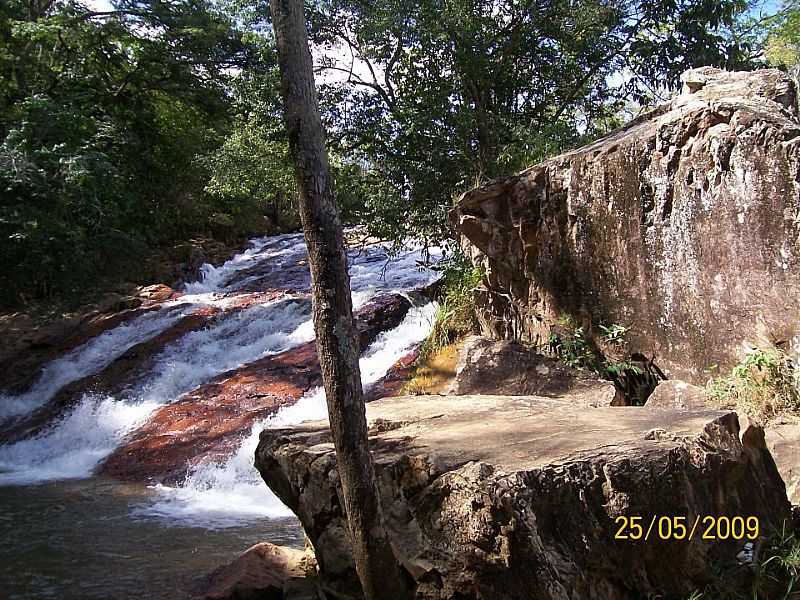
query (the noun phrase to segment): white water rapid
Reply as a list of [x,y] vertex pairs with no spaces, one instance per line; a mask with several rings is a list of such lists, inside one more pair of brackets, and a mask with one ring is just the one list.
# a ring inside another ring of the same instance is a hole
[[[18,396],[0,396],[0,420],[23,416],[48,402],[64,385],[102,370],[131,347],[157,335],[200,306],[214,306],[224,311],[203,329],[191,331],[163,347],[125,392],[116,396],[85,394],[75,408],[34,438],[0,446],[0,485],[19,485],[63,479],[89,478],[96,466],[157,408],[173,402],[221,373],[269,355],[281,352],[313,339],[309,300],[301,294],[307,291],[306,251],[301,236],[295,234],[255,239],[250,248],[219,267],[204,265],[202,281],[186,285],[183,297],[106,332],[46,366],[30,390]],[[132,509],[135,518],[158,519],[168,523],[221,527],[239,524],[252,518],[279,517],[291,515],[266,487],[253,467],[253,456],[261,429],[327,417],[323,392],[318,388],[269,419],[256,424],[239,449],[225,463],[204,465],[177,487],[158,486],[151,498]],[[407,292],[431,283],[438,274],[420,267],[421,252],[414,248],[390,259],[383,247],[372,246],[350,257],[354,306],[359,307],[377,295],[389,292]],[[433,323],[434,303],[414,307],[399,326],[378,336],[361,358],[362,378],[366,387],[380,379],[396,361],[427,336]],[[237,294],[260,291],[281,286],[290,290],[288,297],[263,301],[239,310],[228,310]]]

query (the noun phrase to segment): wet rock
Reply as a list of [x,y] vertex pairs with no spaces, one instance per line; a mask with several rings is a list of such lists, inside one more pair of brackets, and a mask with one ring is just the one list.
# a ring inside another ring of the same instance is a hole
[[310,292],[310,273],[307,260],[307,252],[303,249],[283,255],[285,240],[276,240],[264,249],[275,250],[276,254],[267,261],[259,261],[248,268],[239,271],[226,283],[228,287],[239,291],[246,292],[258,291],[265,288],[278,288],[300,292]]
[[94,337],[140,315],[150,308],[128,308],[113,313],[110,307],[106,312],[94,310],[82,315],[76,315],[42,324],[23,314],[8,315],[0,318],[0,333],[4,342],[3,347],[0,351],[0,389],[11,394],[23,393],[38,376],[44,365],[77,347]]
[[279,354],[263,358],[238,369],[227,372],[156,411],[145,424],[136,429],[101,465],[99,473],[122,480],[139,481],[155,480],[173,484],[183,480],[198,464],[221,461],[236,450],[254,423],[270,416],[282,407],[293,404],[309,391],[322,384],[315,345],[313,341]]
[[499,179],[465,194],[451,212],[451,220],[472,260],[487,273],[476,296],[483,333],[497,339],[517,339],[536,345],[545,345],[556,322],[567,315],[594,336],[593,325],[617,323],[630,328],[628,340],[631,351],[654,357],[669,377],[704,384],[704,369],[715,364],[724,371],[738,363],[746,344],[789,344],[798,338],[800,319],[796,299],[800,294],[800,255],[796,241],[800,236],[800,125],[795,105],[795,89],[787,75],[775,69],[736,74],[706,67],[683,76],[688,92],[629,123],[626,127],[588,146],[557,156],[510,178]]
[[355,314],[357,331],[359,336],[359,340],[362,350],[366,349],[381,333],[397,327],[403,320],[411,307],[411,303],[405,296],[397,294],[386,294],[375,298],[360,308]]
[[134,383],[134,379],[151,365],[154,359],[165,346],[192,331],[198,330],[208,325],[210,321],[220,313],[219,309],[211,307],[200,307],[183,316],[174,324],[152,338],[131,347],[105,368],[97,373],[77,380],[65,386],[49,401],[44,405],[30,413],[0,425],[0,443],[12,443],[35,435],[75,406],[85,394],[90,393],[101,395],[123,395],[126,389]]
[[648,408],[700,409],[708,408],[710,406],[704,388],[690,384],[684,381],[678,380],[667,380],[659,383],[644,405]]
[[[638,407],[601,407],[588,410],[565,398],[486,396],[417,396],[379,400],[366,406],[380,494],[393,549],[416,582],[418,599],[511,599],[630,600],[643,597],[683,598],[713,582],[725,589],[740,587],[750,571],[736,560],[743,542],[694,538],[680,541],[615,539],[622,517],[641,517],[645,532],[654,516],[682,516],[690,524],[704,515],[746,515],[759,517],[762,532],[781,526],[791,513],[784,486],[762,438],[748,433],[742,440],[736,413],[713,411],[648,410]],[[330,431],[324,423],[307,423],[290,428],[262,432],[255,463],[269,487],[297,514],[315,550],[323,583],[343,593],[357,593]],[[646,435],[657,428],[660,435]]]
[[312,553],[305,551],[274,545],[270,543],[260,543],[250,548],[230,563],[218,568],[199,584],[198,588],[192,596],[192,600],[281,600],[285,598],[284,589],[291,580],[304,578],[315,571],[315,561]]
[[187,283],[197,281],[201,276],[201,269],[204,264],[220,265],[242,251],[247,242],[242,239],[233,239],[226,242],[210,238],[196,238],[164,249],[154,254],[148,262],[148,280],[170,282],[173,287],[180,288]]
[[111,293],[107,294],[97,302],[81,312],[58,319],[42,323],[23,313],[0,316],[0,335],[5,343],[0,349],[0,390],[13,395],[25,392],[39,375],[43,366],[101,334],[135,318],[148,311],[154,310],[165,301],[177,298],[180,294],[168,286],[155,285],[142,288],[134,288],[129,294]]
[[397,396],[401,394],[404,387],[412,378],[414,373],[414,367],[419,357],[419,348],[416,348],[398,360],[387,372],[385,376],[364,390],[364,396],[365,402],[371,402],[380,398]]
[[162,284],[153,284],[155,285],[145,286],[138,289],[137,296],[150,303],[161,303],[178,298],[181,294],[169,286]]
[[553,397],[569,393],[577,402],[597,406],[621,405],[625,403],[618,394],[613,383],[597,379],[584,372],[569,368],[559,361],[542,355],[519,343],[504,340],[496,341],[479,336],[470,336],[461,349],[455,378],[448,393],[455,395],[486,394],[520,396],[533,395]]
[[[100,466],[100,473],[122,480],[179,482],[199,464],[221,461],[238,449],[244,436],[248,435],[253,424],[270,416],[283,407],[292,405],[306,393],[322,384],[315,343],[310,342],[281,353],[263,358],[222,374],[155,412],[146,423],[134,431]],[[406,298],[396,293],[376,298],[358,311],[355,319],[363,351],[379,334],[400,324],[411,306]]]

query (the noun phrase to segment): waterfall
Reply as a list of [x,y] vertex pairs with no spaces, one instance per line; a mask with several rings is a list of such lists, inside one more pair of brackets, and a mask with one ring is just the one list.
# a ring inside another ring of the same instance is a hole
[[[20,484],[91,476],[96,466],[157,409],[171,403],[215,377],[269,355],[283,352],[313,339],[305,246],[301,235],[295,234],[253,239],[249,248],[218,267],[203,265],[201,282],[187,284],[182,297],[107,331],[45,366],[30,390],[16,396],[0,396],[0,418],[24,415],[49,402],[65,385],[101,371],[129,349],[157,335],[200,306],[214,306],[222,311],[202,329],[187,332],[161,348],[124,391],[113,396],[95,393],[85,393],[73,408],[35,437],[0,447],[0,484]],[[327,417],[323,391],[317,388],[268,419],[254,425],[236,452],[220,463],[200,465],[179,487],[158,486],[150,502],[135,509],[135,516],[216,527],[252,518],[289,516],[287,510],[264,485],[253,466],[253,455],[261,429]],[[354,307],[359,308],[377,295],[393,292],[408,292],[433,282],[438,274],[421,267],[421,249],[412,247],[392,257],[383,246],[375,245],[350,254],[350,270]],[[383,377],[391,366],[429,335],[436,306],[432,303],[413,307],[400,325],[379,335],[361,357],[362,378],[366,388]],[[260,301],[238,310],[230,308],[241,294],[275,288],[287,290],[282,298]]]

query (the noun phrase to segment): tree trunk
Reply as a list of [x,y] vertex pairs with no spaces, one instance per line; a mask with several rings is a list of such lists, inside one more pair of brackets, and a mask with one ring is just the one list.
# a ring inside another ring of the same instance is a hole
[[401,600],[410,596],[408,581],[393,553],[385,530],[375,482],[375,472],[368,446],[368,436],[359,365],[358,343],[352,312],[352,301],[343,234],[334,198],[307,37],[302,0],[270,0],[278,52],[286,123],[291,153],[295,164],[301,219],[308,249],[312,283],[313,315],[318,353],[327,400],[328,412],[351,537],[356,568],[365,596],[368,600]]

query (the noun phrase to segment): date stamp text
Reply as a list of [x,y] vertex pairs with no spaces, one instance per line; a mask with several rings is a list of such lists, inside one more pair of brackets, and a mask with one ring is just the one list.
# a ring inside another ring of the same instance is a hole
[[696,538],[704,540],[746,540],[753,541],[759,537],[760,525],[758,517],[752,516],[696,516],[693,520],[685,516],[662,516],[654,515],[649,519],[639,516],[630,516],[622,515],[615,518],[615,540],[663,540],[689,541]]

